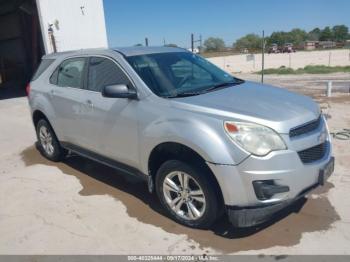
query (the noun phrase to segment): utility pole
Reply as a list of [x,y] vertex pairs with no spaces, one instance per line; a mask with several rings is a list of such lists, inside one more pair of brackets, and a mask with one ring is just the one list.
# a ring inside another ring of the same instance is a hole
[[194,48],[195,50],[194,44],[199,42],[200,45],[199,52],[202,48],[202,35],[200,35],[199,40],[195,40],[194,38],[194,34],[192,32],[191,37],[191,51],[194,52]]
[[265,57],[264,59],[265,45],[265,38],[264,29],[262,32],[262,63],[261,78],[261,82],[264,83],[264,63],[265,61],[264,62]]
[[149,46],[149,42],[147,36],[145,39],[145,46],[148,47]]
[[191,50],[193,54],[194,51],[194,35],[192,32],[191,37]]

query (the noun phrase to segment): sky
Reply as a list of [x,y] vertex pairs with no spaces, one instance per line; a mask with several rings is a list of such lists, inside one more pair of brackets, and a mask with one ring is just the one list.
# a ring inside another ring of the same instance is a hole
[[350,27],[350,0],[104,0],[104,6],[109,47],[126,46],[131,46],[139,43],[144,44],[146,36],[149,40],[149,45],[156,46],[163,45],[164,39],[167,44],[173,43],[183,47],[190,47],[190,36],[193,32],[197,40],[201,34],[204,39],[212,36],[222,38],[229,47],[237,39],[249,33],[261,34],[262,30],[268,35],[275,31],[288,31],[294,28],[299,28],[309,31],[316,27],[322,28],[326,26],[333,26],[339,24],[344,24]]

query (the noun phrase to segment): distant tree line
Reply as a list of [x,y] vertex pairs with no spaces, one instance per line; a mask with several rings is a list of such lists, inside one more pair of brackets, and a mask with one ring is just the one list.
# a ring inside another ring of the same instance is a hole
[[[349,29],[346,25],[337,25],[332,27],[328,27],[328,26],[323,29],[315,28],[309,32],[298,28],[292,30],[288,32],[281,31],[273,32],[270,36],[266,37],[266,43],[269,45],[274,44],[283,45],[287,43],[291,43],[295,46],[302,46],[305,41],[325,41],[344,42],[350,38]],[[248,34],[240,38],[234,43],[233,42],[233,47],[238,50],[248,49],[249,50],[256,50],[260,49],[262,44],[262,39],[260,35],[254,34]],[[204,41],[204,47],[206,51],[222,51],[225,47],[225,43],[223,39],[214,37],[210,37]]]
[[204,41],[204,46],[206,51],[220,51],[224,49],[225,48],[225,44],[224,40],[220,38],[210,37]]
[[292,43],[296,46],[301,46],[306,40],[313,41],[326,41],[343,42],[350,38],[349,32],[349,28],[344,25],[337,25],[331,28],[327,26],[323,29],[315,28],[309,32],[299,29],[294,29],[289,32],[276,32],[272,33],[270,37],[267,38],[269,44],[275,43],[279,45],[283,45],[285,43]]

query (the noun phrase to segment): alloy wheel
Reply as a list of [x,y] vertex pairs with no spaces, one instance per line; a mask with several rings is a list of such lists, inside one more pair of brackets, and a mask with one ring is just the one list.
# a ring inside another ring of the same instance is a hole
[[43,126],[41,126],[39,130],[39,136],[41,145],[44,150],[47,154],[51,156],[54,152],[53,139],[51,134],[47,127]]
[[187,220],[196,220],[202,217],[204,213],[206,206],[206,201],[204,193],[202,189],[196,180],[187,173],[178,171],[175,171],[168,174],[165,178],[163,182],[163,192],[166,202],[173,212],[180,217]]

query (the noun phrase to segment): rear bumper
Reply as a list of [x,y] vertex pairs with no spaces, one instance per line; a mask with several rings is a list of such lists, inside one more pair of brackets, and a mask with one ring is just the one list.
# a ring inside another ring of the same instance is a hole
[[272,204],[268,204],[256,206],[241,207],[237,206],[226,206],[227,214],[230,221],[235,227],[250,227],[256,225],[261,224],[267,221],[273,217],[277,213],[282,210],[291,206],[306,195],[308,193],[320,185],[318,183],[306,189],[293,199],[291,199],[278,203]]

